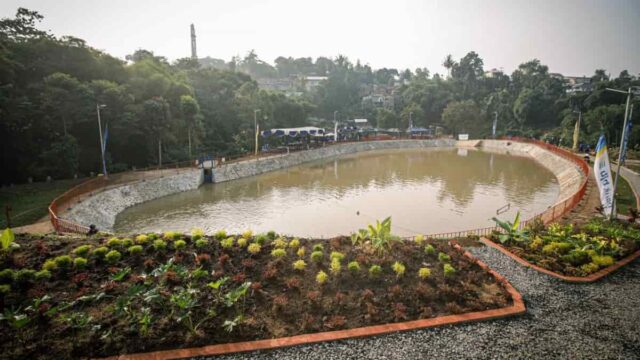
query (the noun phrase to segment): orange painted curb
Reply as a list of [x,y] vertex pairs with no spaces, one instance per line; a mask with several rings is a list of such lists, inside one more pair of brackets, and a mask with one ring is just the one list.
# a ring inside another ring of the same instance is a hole
[[492,270],[485,264],[463,250],[459,245],[452,242],[452,246],[492,275],[497,281],[503,285],[513,300],[513,305],[504,308],[473,312],[463,314],[442,316],[437,318],[423,319],[405,322],[378,325],[342,330],[299,335],[289,337],[213,345],[191,348],[168,350],[125,355],[117,355],[105,358],[103,360],[153,360],[176,359],[200,356],[209,356],[233,353],[280,348],[321,342],[380,335],[389,333],[454,324],[496,319],[526,313],[526,308],[521,295],[503,276]]
[[503,246],[483,237],[479,240],[484,244],[494,248],[523,265],[531,268],[535,270],[571,283],[589,283],[597,281],[631,262],[640,256],[640,250],[638,250],[632,254],[620,260],[614,264],[599,271],[584,277],[569,276],[560,274],[533,264],[513,253]]

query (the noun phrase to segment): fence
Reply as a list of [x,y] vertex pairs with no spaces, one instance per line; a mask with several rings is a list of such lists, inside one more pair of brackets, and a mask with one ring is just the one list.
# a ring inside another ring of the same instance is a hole
[[[90,229],[86,227],[58,217],[59,210],[78,202],[84,197],[93,195],[95,193],[121,184],[161,177],[179,172],[196,166],[195,162],[191,161],[166,165],[161,168],[153,167],[119,174],[109,175],[108,181],[101,177],[94,178],[78,185],[53,200],[49,207],[49,212],[51,223],[57,232],[85,233]],[[552,152],[572,162],[579,167],[585,177],[579,189],[576,193],[551,207],[545,211],[521,222],[522,228],[532,221],[539,218],[546,224],[550,223],[560,218],[575,207],[582,199],[585,193],[589,174],[589,166],[581,157],[567,150],[536,140],[520,138],[512,138],[504,140],[525,143],[530,143]],[[500,227],[488,227],[454,232],[431,234],[427,236],[432,238],[447,239],[469,236],[467,235],[488,236],[494,231],[500,231]],[[280,155],[280,152],[254,155],[247,154],[225,157],[225,163],[229,163]],[[307,149],[299,149],[296,151],[303,151]],[[386,140],[373,140],[377,141],[388,141]]]

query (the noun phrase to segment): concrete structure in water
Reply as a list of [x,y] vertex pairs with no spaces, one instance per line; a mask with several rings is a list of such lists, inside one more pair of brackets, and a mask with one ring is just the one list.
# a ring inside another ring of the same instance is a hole
[[[558,203],[571,196],[579,190],[585,176],[576,164],[552,152],[534,144],[495,140],[455,141],[451,139],[435,139],[431,140],[399,140],[344,143],[294,153],[270,156],[265,158],[242,161],[221,165],[213,169],[212,179],[214,183],[230,181],[290,167],[317,160],[374,150],[446,147],[478,147],[509,154],[531,157],[554,174],[558,181],[560,189]],[[175,174],[155,179],[130,183],[94,194],[75,205],[61,216],[82,225],[95,224],[100,230],[111,231],[115,223],[116,216],[129,207],[165,196],[185,191],[194,190],[204,183],[203,169],[188,169]]]

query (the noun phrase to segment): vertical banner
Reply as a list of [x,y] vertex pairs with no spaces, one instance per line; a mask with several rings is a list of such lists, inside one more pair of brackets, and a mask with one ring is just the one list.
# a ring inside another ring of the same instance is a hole
[[621,152],[620,159],[621,163],[624,163],[628,146],[628,141],[632,128],[632,124],[631,119],[633,111],[633,108],[631,108],[631,112],[629,116],[626,128],[624,130],[623,142],[621,148]]
[[610,216],[613,210],[614,195],[613,192],[613,185],[607,149],[606,141],[604,135],[601,135],[596,146],[596,155],[594,163],[594,168],[597,186],[599,190],[601,203],[603,208],[603,211],[606,216]]
[[579,142],[580,124],[581,121],[580,116],[576,122],[573,135],[573,145],[572,149],[575,151],[579,150],[578,149]]
[[493,121],[492,128],[492,136],[494,139],[496,135],[497,123],[497,117],[495,117]]

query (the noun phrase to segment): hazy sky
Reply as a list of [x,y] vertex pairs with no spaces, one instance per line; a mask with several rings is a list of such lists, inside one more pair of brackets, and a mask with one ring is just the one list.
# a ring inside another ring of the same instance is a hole
[[521,63],[537,57],[553,71],[569,75],[591,75],[596,68],[603,68],[617,76],[622,69],[627,69],[634,75],[640,74],[640,0],[581,1],[571,0],[520,0],[486,1],[465,0],[431,1],[408,0],[378,1],[329,0],[319,1],[287,0],[180,1],[122,0],[1,0],[0,17],[12,17],[19,6],[39,11],[45,18],[41,26],[57,35],[71,35],[85,39],[92,46],[122,58],[139,48],[147,49],[172,60],[190,55],[189,24],[194,23],[196,27],[199,57],[209,56],[228,60],[235,55],[243,56],[251,49],[255,49],[260,58],[271,63],[278,56],[307,57],[346,55],[353,61],[359,59],[375,68],[384,67],[408,68],[427,67],[430,71],[443,73],[442,60],[450,52],[457,60],[471,50],[478,52],[484,60],[485,69],[502,68],[509,73]]

